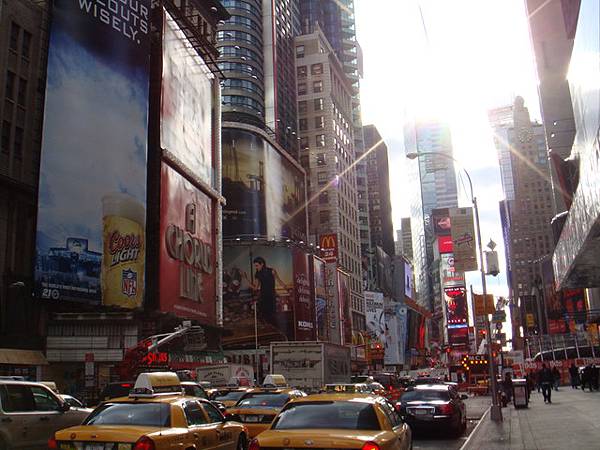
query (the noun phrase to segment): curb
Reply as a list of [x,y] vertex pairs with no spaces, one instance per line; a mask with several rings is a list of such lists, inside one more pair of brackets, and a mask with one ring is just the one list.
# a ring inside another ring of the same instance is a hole
[[471,440],[476,436],[478,432],[480,427],[489,414],[491,410],[491,405],[480,418],[478,423],[473,430],[467,439],[464,443],[460,448],[460,450],[467,450]]

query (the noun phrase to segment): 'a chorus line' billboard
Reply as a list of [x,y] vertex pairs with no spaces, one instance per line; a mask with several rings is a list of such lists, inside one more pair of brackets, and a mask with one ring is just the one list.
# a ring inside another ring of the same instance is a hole
[[65,299],[130,308],[140,307],[144,294],[148,93],[149,71],[149,16],[150,0],[111,1],[89,0],[54,0],[49,50],[40,174],[35,279],[36,293],[42,297],[56,300]]

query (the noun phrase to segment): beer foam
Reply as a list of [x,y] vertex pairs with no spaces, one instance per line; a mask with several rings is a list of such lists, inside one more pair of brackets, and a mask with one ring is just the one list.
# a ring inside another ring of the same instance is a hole
[[117,216],[126,218],[139,224],[143,227],[145,227],[146,214],[144,205],[138,200],[129,194],[123,193],[111,193],[102,197],[102,205],[103,217],[110,216]]

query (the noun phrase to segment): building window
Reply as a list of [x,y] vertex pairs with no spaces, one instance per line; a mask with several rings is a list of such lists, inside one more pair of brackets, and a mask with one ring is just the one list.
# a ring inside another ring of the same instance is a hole
[[321,153],[320,153],[318,154],[317,155],[317,164],[318,166],[322,166],[326,165],[326,161],[325,154]]
[[324,103],[323,98],[318,98],[314,99],[314,110],[317,111],[322,111],[324,108]]
[[305,49],[304,45],[300,45],[296,46],[296,57],[299,58],[304,58],[305,53]]
[[18,44],[20,31],[20,27],[16,23],[12,22],[11,27],[10,39],[9,44],[9,49],[14,51],[17,52],[18,50]]
[[306,83],[298,83],[298,95],[303,95],[307,94],[307,87]]
[[329,202],[329,195],[327,191],[326,191],[319,194],[319,204],[328,204]]
[[323,91],[323,83],[320,79],[319,81],[314,81],[313,84],[313,92],[315,93],[319,93]]
[[329,223],[330,218],[330,214],[329,211],[325,210],[323,210],[319,212],[319,221],[321,225],[328,223]]
[[298,104],[298,110],[299,114],[306,114],[307,112],[307,101],[299,101]]
[[306,76],[307,74],[307,66],[298,66],[297,69],[297,76],[302,77]]
[[325,147],[325,135],[323,134],[316,136],[316,146],[320,148]]
[[308,128],[307,119],[299,119],[299,130],[302,131],[306,131]]
[[15,129],[14,146],[14,154],[15,158],[20,159],[22,158],[23,148],[23,141],[24,131],[21,127],[16,127]]
[[19,80],[19,84],[17,98],[17,103],[20,105],[25,105],[26,103],[27,84],[27,80],[20,78]]
[[324,128],[325,123],[324,118],[323,116],[318,116],[314,118],[315,120],[315,127],[316,129],[320,129]]
[[316,64],[312,64],[311,67],[311,74],[314,75],[318,75],[323,74],[323,65],[320,63]]
[[14,92],[16,76],[13,72],[9,71],[7,71],[6,83],[5,88],[5,96],[7,99],[14,100]]
[[309,138],[307,137],[302,137],[300,140],[300,145],[301,149],[308,149],[309,147]]
[[327,172],[318,172],[317,177],[317,181],[319,185],[323,185],[327,183],[328,181],[328,179]]
[[0,142],[1,148],[1,152],[5,154],[9,153],[10,140],[11,132],[11,123],[5,120],[2,125],[1,144]]
[[32,36],[29,32],[24,30],[23,35],[22,46],[21,44],[22,56],[23,58],[28,59],[29,57],[31,44]]

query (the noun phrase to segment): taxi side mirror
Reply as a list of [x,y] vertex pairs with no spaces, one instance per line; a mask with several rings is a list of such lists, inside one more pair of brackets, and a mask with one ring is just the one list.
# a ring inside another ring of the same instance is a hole
[[71,409],[71,407],[67,402],[62,402],[59,408],[59,411],[64,412],[66,412]]

